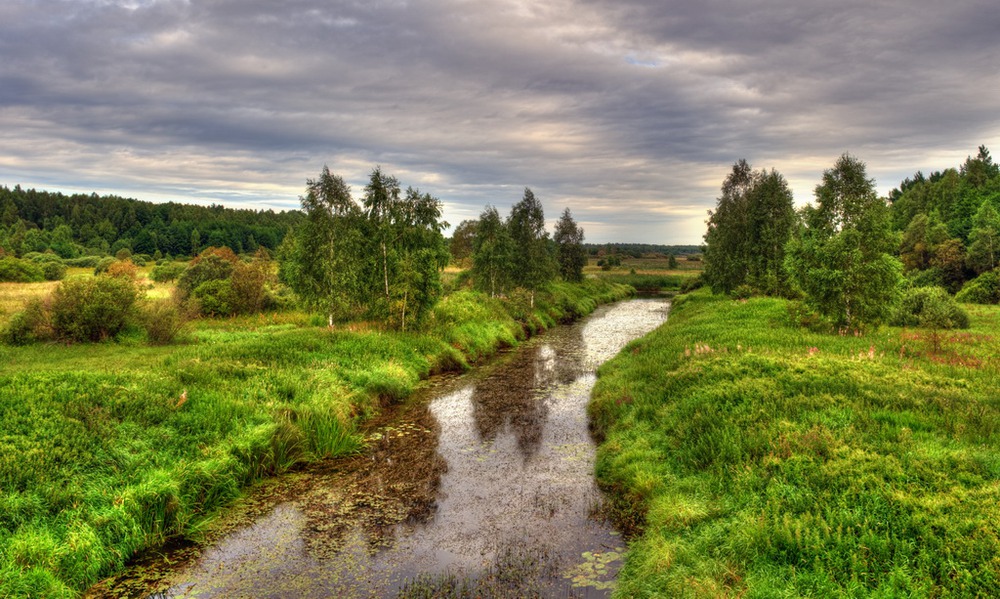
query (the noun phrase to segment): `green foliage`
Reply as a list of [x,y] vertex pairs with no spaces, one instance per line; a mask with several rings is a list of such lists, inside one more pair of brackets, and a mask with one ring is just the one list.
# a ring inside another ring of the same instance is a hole
[[55,336],[68,341],[99,341],[113,338],[121,332],[134,314],[134,307],[142,293],[131,278],[103,275],[92,278],[77,277],[65,280],[53,291],[51,307],[51,320]]
[[[120,569],[131,556],[182,535],[196,535],[215,510],[238,497],[241,489],[263,477],[281,473],[303,462],[348,454],[359,449],[358,421],[378,412],[382,399],[403,399],[430,373],[461,368],[523,338],[528,327],[510,317],[504,302],[473,291],[460,291],[436,304],[424,334],[278,326],[195,331],[195,342],[163,348],[114,345],[41,345],[0,348],[0,545],[0,596],[75,596],[101,578]],[[535,323],[552,321],[548,314],[584,313],[598,302],[624,295],[627,288],[590,280],[583,287],[562,283],[539,293]],[[161,322],[172,309],[167,303],[143,305],[146,323]]]
[[804,212],[805,228],[787,245],[785,266],[793,280],[804,293],[809,304],[836,324],[855,329],[864,324],[878,324],[888,317],[900,284],[902,267],[898,260],[889,254],[895,243],[891,230],[887,207],[876,195],[874,181],[867,177],[864,163],[845,153],[831,169],[824,172],[822,184],[816,188],[817,205],[807,207]]
[[44,271],[41,266],[32,262],[8,256],[0,256],[0,282],[17,282],[21,283],[38,282],[44,280]]
[[178,262],[164,262],[166,263],[156,265],[150,272],[149,278],[156,282],[163,283],[177,280],[184,272],[186,265]]
[[995,304],[1000,303],[1000,270],[993,270],[984,273],[971,281],[966,283],[956,296],[956,300],[963,303],[986,304]]
[[[202,240],[217,246],[242,247],[252,252],[260,244],[273,251],[277,248],[288,228],[296,226],[303,219],[299,211],[279,212],[229,209],[216,205],[210,207],[172,203],[152,203],[118,197],[93,194],[67,195],[17,187],[12,188],[0,186],[0,219],[7,218],[10,222],[0,224],[0,228],[7,228],[24,223],[28,225],[19,236],[16,253],[51,250],[62,258],[71,259],[84,253],[105,255],[125,248],[140,254],[196,255],[203,247]],[[30,247],[24,248],[25,236]]]
[[239,260],[229,248],[221,248],[209,247],[190,262],[178,279],[176,288],[180,298],[185,299],[204,283],[227,280],[232,274],[235,267]]
[[47,338],[51,332],[49,320],[42,301],[35,299],[28,302],[22,311],[15,313],[8,323],[6,328],[0,334],[0,342],[9,345],[26,345]]
[[440,272],[449,258],[442,231],[440,200],[409,187],[403,196],[397,180],[376,168],[372,173],[360,207],[351,197],[349,188],[340,177],[331,175],[325,167],[319,180],[310,180],[302,204],[307,216],[305,223],[292,240],[284,244],[279,252],[281,280],[292,287],[307,304],[328,314],[330,321],[359,317],[381,320],[401,329],[420,323],[440,296],[442,289]]
[[984,201],[974,217],[974,224],[969,237],[970,244],[967,257],[969,267],[978,274],[995,269],[1000,263],[1000,214],[990,201]]
[[66,273],[67,267],[61,262],[45,262],[42,268],[45,280],[50,281],[58,281],[63,279]]
[[579,282],[583,280],[583,270],[587,262],[586,252],[583,246],[584,232],[573,219],[569,208],[566,208],[556,225],[554,239],[556,246],[556,259],[560,275],[564,280],[572,282]]
[[116,257],[107,256],[109,257],[104,257],[99,260],[94,267],[94,276],[100,275],[106,272],[111,265],[117,261]]
[[950,341],[943,353],[926,355],[912,336],[894,328],[859,337],[811,333],[787,324],[787,301],[765,298],[733,303],[700,291],[675,304],[668,322],[601,367],[589,412],[603,440],[598,451],[596,474],[624,519],[638,523],[641,535],[631,541],[615,595],[625,597],[785,597],[990,596],[1000,581],[1000,538],[995,533],[1000,516],[1000,473],[995,456],[1000,443],[996,395],[998,347],[984,340],[996,335],[996,310],[974,312],[971,331]]
[[198,309],[201,314],[207,316],[230,316],[236,313],[235,306],[236,299],[230,279],[214,279],[203,282],[194,289],[190,296],[197,302]]
[[185,328],[186,320],[181,310],[175,302],[167,300],[147,301],[140,306],[139,313],[139,319],[143,328],[146,332],[149,342],[155,345],[166,345],[174,342]]
[[895,326],[906,326],[939,329],[969,328],[969,316],[956,302],[954,298],[945,290],[940,287],[919,287],[907,290],[900,299],[891,320],[891,324]]
[[552,279],[555,275],[555,264],[549,249],[549,237],[545,227],[544,213],[541,204],[530,189],[526,187],[522,200],[512,206],[511,213],[507,221],[507,228],[511,241],[511,282],[513,286],[525,288],[530,292],[533,305],[535,292]]
[[715,292],[730,293],[743,284],[767,294],[784,294],[787,290],[786,274],[783,267],[785,246],[796,223],[792,194],[785,179],[776,171],[753,171],[746,160],[739,160],[722,184],[722,193],[708,222],[708,230],[705,236],[705,279]]
[[87,268],[95,268],[101,259],[101,256],[92,255],[87,256],[83,256],[76,258],[68,259],[64,260],[64,264],[68,267]]
[[449,244],[449,251],[453,262],[461,266],[468,266],[471,262],[474,244],[474,240],[478,226],[477,220],[463,220],[455,229]]

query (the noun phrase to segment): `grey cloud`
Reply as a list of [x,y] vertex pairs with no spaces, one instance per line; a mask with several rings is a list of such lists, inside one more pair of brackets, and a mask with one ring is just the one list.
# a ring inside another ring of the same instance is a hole
[[289,1],[245,0],[8,1],[0,11],[0,183],[130,192],[134,196],[292,207],[306,180],[327,164],[359,188],[375,163],[444,200],[450,222],[477,216],[487,202],[505,210],[531,185],[553,219],[568,205],[594,241],[698,242],[721,181],[733,161],[744,156],[760,167],[775,167],[793,180],[798,201],[807,201],[821,174],[843,150],[857,153],[886,190],[914,170],[953,166],[926,162],[945,155],[963,156],[1000,138],[994,102],[1000,14],[986,0],[871,2],[588,0]]

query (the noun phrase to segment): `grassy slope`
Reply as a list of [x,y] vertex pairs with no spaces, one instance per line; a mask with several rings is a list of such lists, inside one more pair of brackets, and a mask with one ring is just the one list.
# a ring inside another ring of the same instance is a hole
[[381,402],[407,396],[420,379],[435,371],[460,368],[524,337],[524,329],[537,330],[593,310],[597,303],[622,298],[630,289],[592,281],[580,286],[557,284],[539,298],[539,309],[519,323],[508,314],[508,305],[473,292],[457,292],[439,303],[428,332],[421,334],[340,331],[284,325],[250,328],[222,326],[201,329],[194,344],[166,347],[120,344],[61,346],[0,347],[0,596],[70,597],[121,566],[137,551],[160,545],[171,535],[195,534],[212,511],[236,497],[245,485],[311,460],[348,453],[358,448],[357,423],[377,410]]
[[864,597],[929,596],[989,596],[1000,587],[1000,377],[999,310],[972,307],[973,329],[951,337],[935,356],[928,341],[901,329],[884,329],[861,338],[816,334],[789,325],[784,301],[760,298],[740,303],[701,292],[681,298],[667,324],[633,345],[601,369],[590,413],[606,438],[598,454],[598,478],[613,494],[624,518],[644,519],[644,533],[633,543],[619,581],[618,596]]

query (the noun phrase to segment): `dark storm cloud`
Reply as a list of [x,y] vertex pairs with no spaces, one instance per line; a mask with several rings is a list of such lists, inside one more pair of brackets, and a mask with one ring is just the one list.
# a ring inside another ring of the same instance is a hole
[[0,9],[0,182],[72,190],[112,191],[141,197],[293,207],[305,181],[327,164],[359,189],[375,164],[445,201],[448,221],[475,217],[488,202],[506,210],[529,185],[543,201],[551,220],[568,205],[593,239],[698,243],[705,216],[731,163],[741,157],[786,174],[804,203],[821,174],[845,150],[865,159],[884,192],[917,168],[927,171],[955,165],[980,144],[995,144],[1000,135],[995,106],[1000,13],[986,0],[881,2],[558,0],[544,2],[487,0],[389,1],[7,0]]

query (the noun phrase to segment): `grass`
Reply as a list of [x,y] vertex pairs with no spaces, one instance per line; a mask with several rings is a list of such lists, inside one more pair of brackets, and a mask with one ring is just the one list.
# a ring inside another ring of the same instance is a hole
[[598,452],[597,479],[609,491],[619,518],[635,532],[615,596],[864,597],[931,596],[991,596],[1000,585],[1000,404],[996,393],[1000,362],[998,308],[971,308],[973,328],[950,336],[938,353],[922,332],[887,328],[859,337],[812,333],[791,324],[786,303],[773,298],[736,302],[701,291],[678,299],[667,324],[634,344],[601,368],[589,412],[603,440]]
[[537,308],[520,321],[510,316],[524,307],[464,290],[442,299],[423,333],[395,333],[359,325],[336,329],[308,326],[309,317],[301,312],[199,322],[186,343],[156,348],[127,337],[123,342],[79,345],[38,344],[25,347],[0,347],[0,597],[74,597],[96,581],[121,568],[134,555],[177,536],[195,537],[218,509],[236,498],[247,485],[310,461],[349,454],[361,447],[356,426],[386,404],[409,395],[422,378],[439,371],[462,369],[552,323],[588,312],[599,302],[624,297],[631,289],[598,282],[575,286],[557,284],[538,296]]

